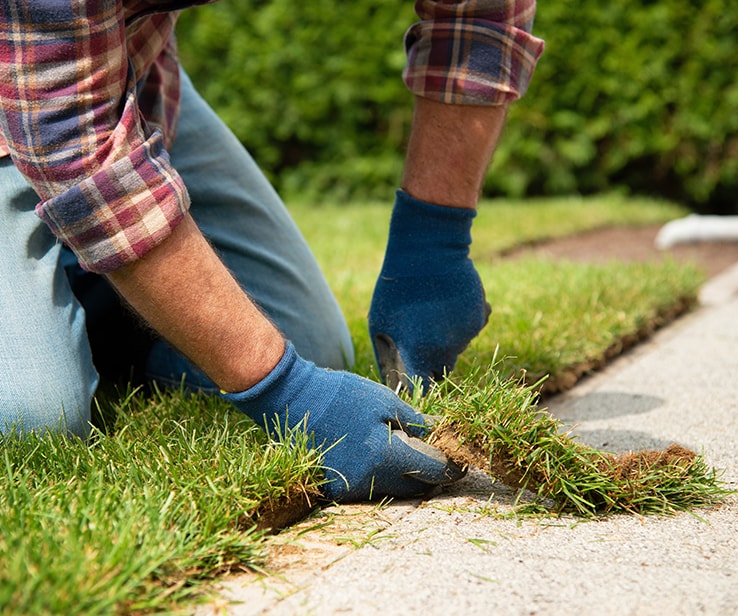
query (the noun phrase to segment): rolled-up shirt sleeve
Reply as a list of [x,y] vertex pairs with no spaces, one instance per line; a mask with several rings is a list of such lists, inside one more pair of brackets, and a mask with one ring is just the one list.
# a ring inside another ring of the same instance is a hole
[[0,119],[5,144],[17,168],[28,180],[41,199],[36,211],[58,238],[74,251],[84,269],[104,274],[138,259],[168,236],[189,208],[189,198],[182,180],[169,162],[167,127],[148,122],[140,108],[137,95],[146,75],[160,62],[175,63],[173,33],[175,15],[160,14],[149,18],[149,32],[137,32],[145,47],[133,62],[128,47],[131,42],[121,2],[90,2],[86,0],[24,1],[5,5],[9,10],[0,20]]
[[416,0],[415,9],[420,21],[411,26],[405,37],[407,62],[403,75],[406,86],[416,95],[445,103],[475,105],[500,105],[519,99],[526,91],[538,60],[544,50],[544,42],[531,34],[536,7],[535,0]]

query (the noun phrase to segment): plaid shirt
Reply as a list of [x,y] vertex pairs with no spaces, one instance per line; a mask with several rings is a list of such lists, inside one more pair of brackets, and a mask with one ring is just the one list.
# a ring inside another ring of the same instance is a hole
[[[73,249],[84,269],[102,273],[112,271],[140,257],[167,237],[189,209],[189,199],[181,177],[171,165],[166,151],[174,138],[179,107],[179,73],[173,32],[178,10],[215,0],[55,0],[3,0],[0,28],[0,156],[9,155],[40,197],[36,211],[59,239]],[[411,27],[406,36],[408,63],[404,73],[405,82],[413,93],[448,103],[467,104],[499,104],[516,99],[524,93],[544,43],[529,34],[535,10],[535,0],[417,0],[416,9],[421,21]]]

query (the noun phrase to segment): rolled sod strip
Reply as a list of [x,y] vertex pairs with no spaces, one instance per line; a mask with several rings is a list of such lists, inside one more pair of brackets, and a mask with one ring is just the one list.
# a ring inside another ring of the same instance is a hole
[[615,513],[648,514],[664,514],[716,505],[730,492],[719,480],[720,473],[707,465],[703,457],[676,443],[663,450],[649,450],[614,454],[600,451],[577,442],[569,433],[563,432],[559,421],[544,410],[537,408],[533,388],[494,380],[477,388],[467,383],[448,385],[439,389],[424,411],[428,413],[442,411],[427,440],[459,464],[480,467],[511,488],[530,490],[539,501],[553,503],[553,510],[587,516]]

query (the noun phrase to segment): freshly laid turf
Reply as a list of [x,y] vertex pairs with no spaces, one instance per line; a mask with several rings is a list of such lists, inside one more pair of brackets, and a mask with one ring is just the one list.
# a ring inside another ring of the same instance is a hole
[[[473,226],[471,251],[493,308],[489,324],[465,357],[489,356],[499,344],[512,369],[526,369],[538,376],[554,373],[548,383],[562,383],[564,367],[590,360],[600,353],[604,338],[609,346],[620,335],[631,334],[657,319],[657,313],[687,298],[693,298],[703,278],[696,270],[669,263],[642,266],[619,264],[601,267],[530,260],[510,263],[497,257],[500,252],[519,245],[607,226],[659,224],[686,214],[683,208],[670,202],[611,194],[590,198],[562,198],[516,202],[503,200],[482,202]],[[376,277],[381,267],[391,209],[390,202],[358,204],[294,204],[289,208],[314,251],[347,318],[356,348],[355,372],[376,378],[373,353],[367,332],[366,317]],[[586,358],[582,357],[582,345],[589,345]],[[631,298],[637,302],[631,309]]]
[[541,387],[546,394],[569,389],[581,376],[600,367],[615,356],[649,335],[656,329],[692,307],[704,276],[695,267],[680,265],[669,259],[656,263],[627,263],[587,264],[533,259],[513,262],[497,261],[477,264],[493,311],[487,326],[459,361],[459,372],[471,361],[490,361],[497,351],[505,357],[504,366],[509,374],[518,375],[525,374],[528,384],[547,376]]
[[318,456],[308,450],[305,435],[295,434],[294,444],[267,442],[253,423],[228,410],[221,401],[169,392],[148,397],[129,395],[118,406],[119,417],[110,434],[95,433],[90,444],[53,435],[18,438],[10,434],[2,439],[3,472],[0,481],[0,610],[4,614],[102,614],[168,610],[193,602],[202,591],[202,583],[228,570],[258,566],[263,559],[262,527],[270,528],[276,513],[289,513],[291,518],[280,518],[280,525],[301,519],[313,505],[319,477]]
[[[53,436],[3,437],[0,485],[0,610],[4,614],[151,612],[188,609],[211,577],[235,568],[258,567],[264,558],[263,532],[301,518],[313,505],[321,479],[319,455],[309,450],[306,436],[297,433],[283,443],[268,442],[254,424],[218,400],[172,392],[130,392],[104,404],[103,416],[111,418],[107,429],[94,434],[90,444]],[[646,266],[622,265],[592,266],[525,261],[509,263],[492,258],[495,252],[519,243],[611,224],[660,222],[683,215],[681,208],[658,202],[631,203],[615,195],[601,198],[530,203],[484,204],[475,223],[473,253],[494,309],[489,326],[460,359],[453,380],[419,403],[447,409],[443,425],[453,426],[458,441],[481,450],[492,461],[493,430],[512,429],[539,416],[532,383],[521,384],[520,375],[552,375],[548,382],[563,381],[574,364],[582,371],[629,337],[653,327],[669,307],[694,297],[701,279],[696,271],[667,262]],[[511,437],[519,449],[496,447],[516,478],[558,508],[577,512],[669,510],[712,502],[720,493],[708,469],[700,469],[700,457],[671,470],[676,478],[671,495],[661,488],[652,495],[615,497],[609,487],[600,498],[580,478],[588,473],[600,484],[608,458],[573,447],[554,424],[529,427],[531,437]],[[355,371],[370,377],[376,376],[365,316],[383,254],[390,204],[297,206],[294,212],[344,309],[357,348]],[[571,458],[582,458],[573,478],[562,473]],[[530,446],[549,441],[555,453]],[[548,470],[531,470],[532,456]],[[654,472],[663,487],[662,461]],[[497,363],[493,355],[498,347],[506,362]],[[493,412],[508,412],[508,420],[489,415]],[[491,366],[481,376],[476,365]],[[678,494],[689,497],[680,504]]]

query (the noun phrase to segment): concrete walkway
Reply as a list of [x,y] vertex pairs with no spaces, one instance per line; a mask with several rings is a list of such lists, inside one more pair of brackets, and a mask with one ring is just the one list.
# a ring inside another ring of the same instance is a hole
[[[567,518],[504,519],[501,515],[510,510],[515,495],[480,471],[472,471],[461,483],[425,502],[403,502],[383,506],[361,505],[329,508],[273,540],[270,576],[247,575],[226,579],[221,586],[223,600],[202,609],[198,614],[360,614],[567,615],[571,614],[624,615],[738,614],[738,498],[731,496],[721,508],[667,517],[614,516],[596,521]],[[675,441],[702,453],[710,465],[724,470],[724,482],[738,490],[738,265],[710,282],[702,291],[701,307],[568,393],[546,403],[550,411],[575,428],[581,442],[614,451],[665,447]]]

